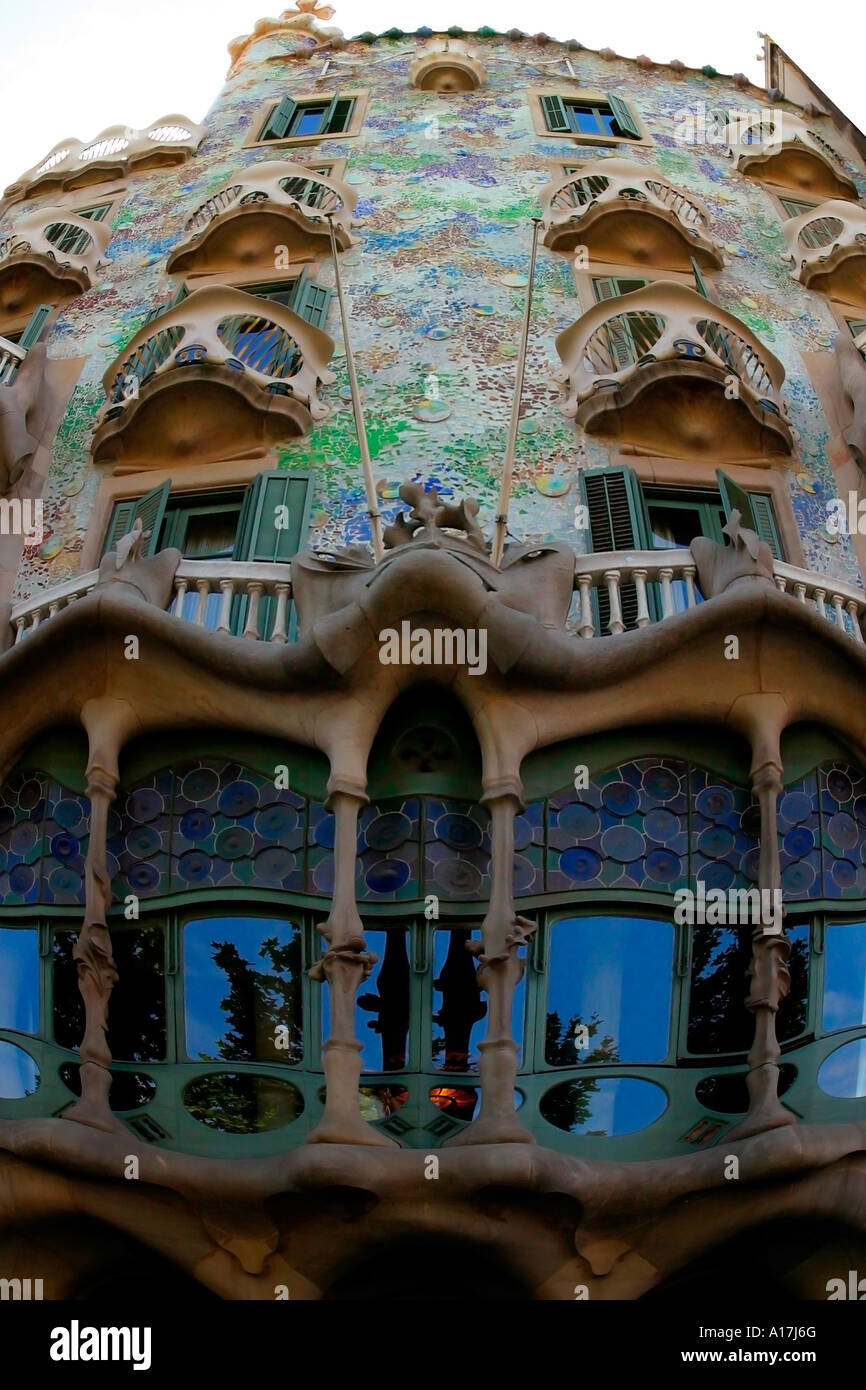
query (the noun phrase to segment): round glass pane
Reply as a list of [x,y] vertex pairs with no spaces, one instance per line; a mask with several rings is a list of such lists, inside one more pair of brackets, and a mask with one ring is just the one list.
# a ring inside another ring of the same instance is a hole
[[663,1089],[653,1083],[636,1078],[619,1078],[585,1078],[564,1082],[548,1091],[541,1099],[540,1110],[543,1117],[558,1128],[573,1134],[600,1137],[611,1137],[635,1132],[653,1123],[666,1110],[667,1098]]

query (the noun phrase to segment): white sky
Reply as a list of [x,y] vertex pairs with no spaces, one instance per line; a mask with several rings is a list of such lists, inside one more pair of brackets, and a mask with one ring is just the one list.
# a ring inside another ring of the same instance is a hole
[[[200,120],[219,92],[228,67],[228,40],[249,32],[262,14],[253,0],[145,0],[127,4],[109,0],[0,0],[0,91],[3,115],[0,149],[0,191],[40,160],[62,137],[73,136],[87,141],[113,123],[139,128],[172,111]],[[553,0],[406,0],[338,0],[334,20],[348,37],[366,30],[441,28],[457,23],[470,30],[488,24],[499,30],[545,31],[559,39],[575,38],[589,48],[609,47],[632,58],[643,51],[661,63],[677,57],[690,66],[713,65],[720,72],[742,71],[760,83],[764,80],[757,30],[768,32],[862,130],[866,125],[866,86],[861,77],[866,23],[862,7],[845,0],[823,9],[812,0],[765,0],[757,4],[700,0],[619,0],[614,4],[584,7]],[[273,7],[278,13],[287,0],[277,0]]]

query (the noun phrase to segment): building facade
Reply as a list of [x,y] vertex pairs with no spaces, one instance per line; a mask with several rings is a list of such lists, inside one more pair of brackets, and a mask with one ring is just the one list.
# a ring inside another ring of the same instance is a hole
[[825,1299],[866,1261],[860,1153],[866,1136],[866,734],[863,724],[866,405],[866,140],[769,38],[766,84],[515,32],[342,34],[327,7],[306,0],[231,44],[227,83],[202,125],[172,113],[142,132],[114,126],[86,144],[64,138],[0,203],[0,965],[0,1278],[40,1281],[46,1298],[97,1298],[119,1281],[204,1299],[658,1299],[751,1286],[794,1300]]

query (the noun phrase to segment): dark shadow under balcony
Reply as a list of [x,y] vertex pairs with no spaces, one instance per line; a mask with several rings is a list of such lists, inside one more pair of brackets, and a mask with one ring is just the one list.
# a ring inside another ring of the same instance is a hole
[[22,220],[14,230],[0,237],[0,319],[11,319],[26,316],[43,303],[56,304],[83,293],[92,286],[99,260],[112,233],[107,226],[61,209],[45,209]]
[[543,243],[552,250],[569,253],[583,245],[591,258],[613,264],[652,265],[663,269],[689,271],[693,257],[703,269],[721,269],[723,262],[721,251],[712,234],[709,214],[701,201],[667,181],[659,171],[624,160],[606,159],[587,164],[580,172],[551,183],[542,193]]
[[263,302],[232,287],[211,287],[199,290],[141,329],[102,379],[109,400],[93,440],[94,461],[120,460],[145,467],[177,460],[207,462],[254,453],[281,439],[305,434],[329,410],[318,400],[318,387],[334,380],[327,366],[334,349],[333,339],[279,304]]
[[710,448],[718,458],[733,460],[790,452],[793,440],[780,393],[785,369],[744,323],[703,296],[678,283],[659,280],[638,291],[598,303],[559,336],[555,343],[564,367],[556,374],[567,390],[565,409],[588,432],[615,436],[653,452],[673,456],[690,456]]
[[330,254],[329,218],[332,217],[338,249],[345,250],[356,242],[351,232],[355,193],[337,181],[317,175],[302,166],[284,162],[270,162],[254,165],[235,181],[206,200],[185,223],[184,239],[172,254],[166,266],[171,273],[214,272],[246,266],[273,266],[276,246],[284,246],[289,256]]
[[859,307],[866,307],[866,209],[847,200],[838,199],[828,201],[785,224],[784,229],[793,273],[803,286],[842,302]]
[[737,160],[737,170],[766,182],[828,199],[837,198],[857,199],[857,188],[846,172],[843,159],[831,144],[793,113],[773,111],[772,116],[747,124],[729,126],[729,145]]

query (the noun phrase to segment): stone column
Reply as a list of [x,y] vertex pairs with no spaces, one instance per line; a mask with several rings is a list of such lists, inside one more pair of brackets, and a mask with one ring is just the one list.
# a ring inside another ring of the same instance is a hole
[[518,1047],[511,1032],[515,989],[524,972],[525,964],[517,951],[529,941],[537,925],[515,914],[513,895],[514,817],[524,808],[518,784],[502,783],[486,789],[481,802],[489,808],[491,816],[491,892],[489,909],[482,925],[482,942],[472,944],[479,960],[478,983],[488,997],[487,1034],[480,1046],[481,1111],[477,1119],[446,1143],[452,1145],[491,1143],[535,1143],[535,1139],[514,1110],[514,1093],[518,1064]]
[[335,816],[334,887],[331,911],[326,922],[319,928],[327,944],[327,952],[310,970],[310,977],[328,985],[330,1008],[330,1034],[322,1049],[327,1092],[325,1112],[320,1122],[307,1137],[307,1143],[330,1142],[400,1147],[361,1118],[358,1092],[361,1073],[361,1042],[355,1037],[354,1002],[359,987],[368,977],[378,957],[367,950],[355,899],[355,871],[358,812],[369,801],[363,787],[331,779],[327,804]]
[[[780,916],[774,915],[755,926],[752,935],[752,956],[749,970],[750,990],[745,1002],[755,1019],[754,1040],[747,1059],[750,1069],[747,1078],[749,1105],[747,1116],[726,1135],[725,1142],[797,1122],[795,1116],[779,1101],[778,1088],[780,1049],[776,1034],[776,1014],[791,985],[787,962],[791,951]],[[759,886],[762,891],[762,908],[781,900],[781,880],[777,825],[777,802],[781,791],[782,765],[780,741],[786,711],[780,696],[756,696],[742,702],[738,711],[739,721],[752,746],[751,786],[760,808]]]
[[85,919],[72,953],[77,965],[79,986],[85,1005],[85,1030],[80,1049],[81,1097],[63,1116],[98,1128],[125,1131],[124,1126],[112,1116],[109,1104],[111,1053],[105,1036],[110,998],[118,977],[107,922],[112,896],[106,849],[108,813],[117,793],[119,751],[134,722],[128,705],[122,701],[107,698],[88,701],[80,713],[89,741],[86,791],[90,801],[90,834],[85,866]]

